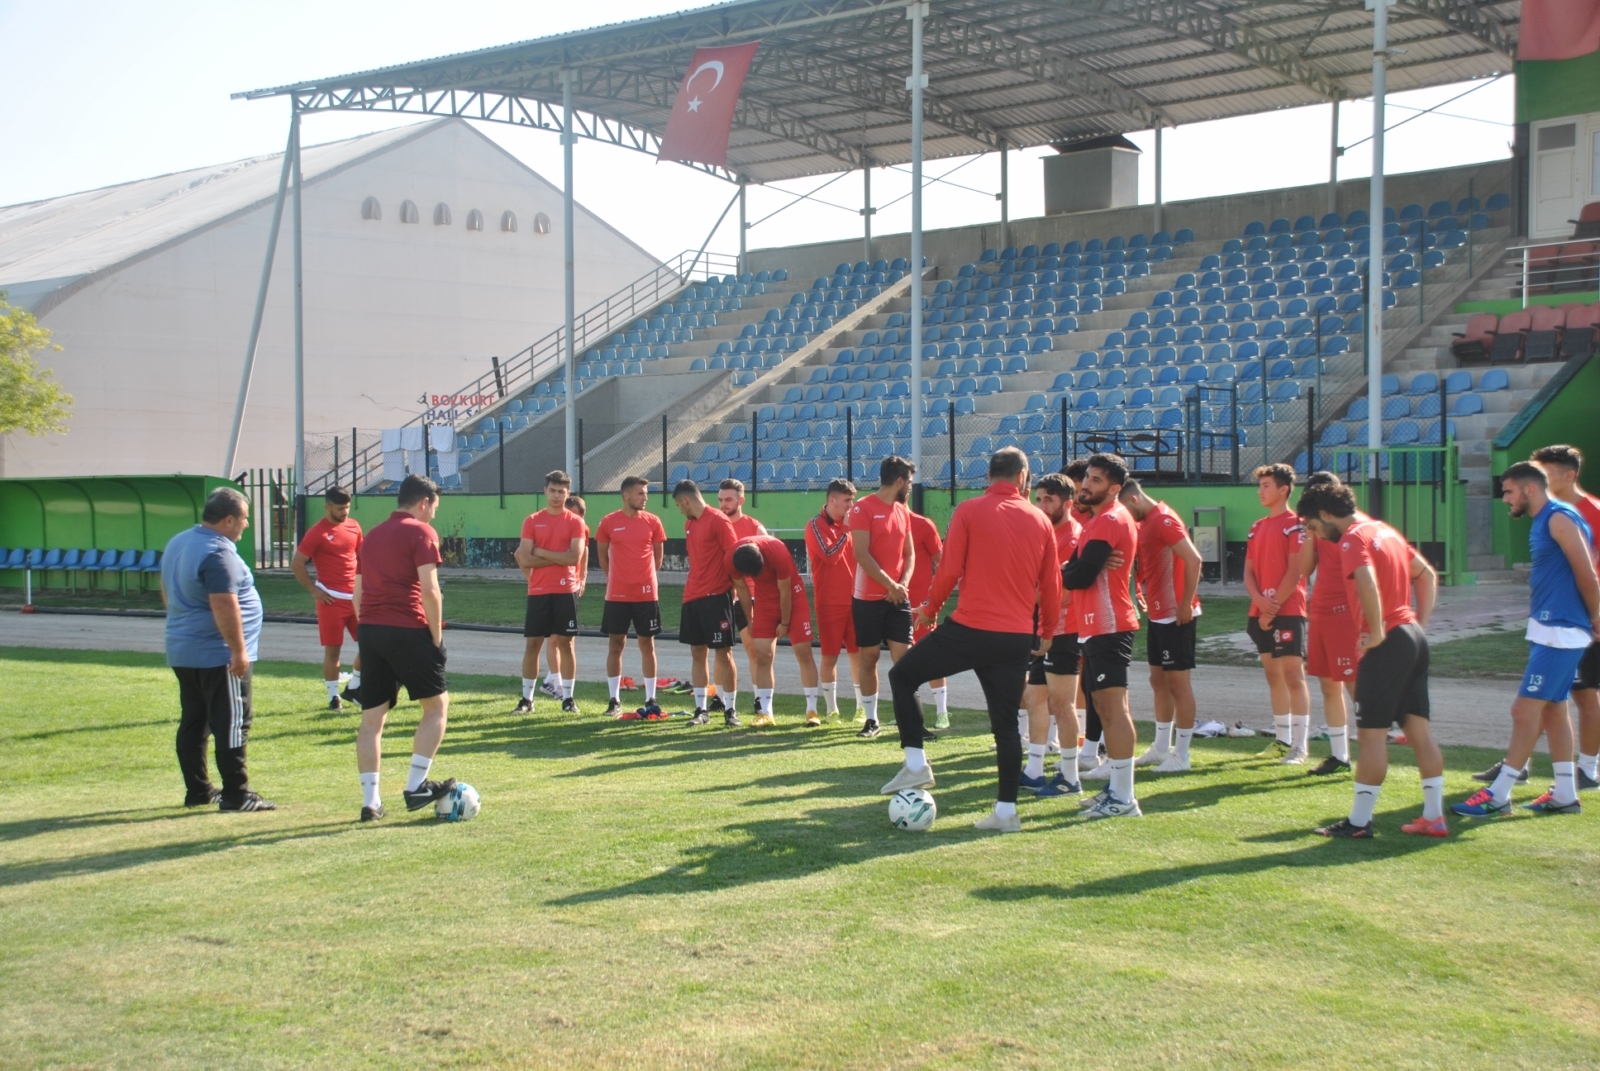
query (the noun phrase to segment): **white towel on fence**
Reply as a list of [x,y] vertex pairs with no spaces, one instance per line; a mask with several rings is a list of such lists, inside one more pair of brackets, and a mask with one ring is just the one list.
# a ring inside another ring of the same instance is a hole
[[406,467],[412,474],[427,476],[427,451],[423,449],[408,449],[404,451]]
[[399,450],[386,450],[382,452],[383,464],[383,480],[391,482],[399,482],[403,480],[406,474],[404,464],[404,452]]
[[400,447],[408,452],[425,450],[425,434],[423,425],[411,425],[400,429]]
[[431,425],[428,429],[428,446],[437,453],[442,453],[455,450],[455,428],[450,425]]
[[459,470],[459,456],[453,445],[449,451],[441,451],[436,454],[439,476],[442,480],[458,474]]
[[381,430],[381,451],[386,453],[402,449],[400,428],[389,428]]

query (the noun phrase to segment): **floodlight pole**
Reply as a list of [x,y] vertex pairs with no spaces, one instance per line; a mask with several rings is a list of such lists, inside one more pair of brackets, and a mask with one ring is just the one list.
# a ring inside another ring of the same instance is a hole
[[1000,167],[1000,220],[999,247],[1003,250],[1009,246],[1009,198],[1008,149],[1006,141],[1002,138],[999,145]]
[[293,141],[293,234],[292,251],[294,284],[293,303],[294,329],[294,387],[295,397],[294,504],[296,523],[295,540],[299,540],[304,533],[304,498],[306,488],[304,438],[304,331],[303,316],[302,197],[303,179],[300,144],[300,118],[297,110],[291,120],[291,137]]
[[744,274],[746,270],[747,243],[746,239],[748,226],[747,222],[746,201],[747,180],[744,176],[740,176],[738,185],[739,225],[739,243],[738,274]]
[[561,71],[563,94],[563,122],[561,139],[563,148],[564,308],[565,336],[564,359],[565,422],[565,468],[568,473],[575,472],[578,464],[575,365],[575,257],[573,179],[573,116],[572,69]]
[[243,418],[252,381],[253,369],[280,229],[293,155],[297,141],[296,132],[293,122],[286,146],[269,232],[261,279],[257,296],[226,455],[220,475],[227,480],[233,477]]
[[870,266],[872,259],[872,230],[871,221],[875,211],[871,203],[870,161],[863,155],[863,207],[861,211],[864,223],[863,236],[863,259]]
[[1326,212],[1331,213],[1337,212],[1338,159],[1342,153],[1339,144],[1339,99],[1333,99],[1332,104],[1330,131],[1329,171]]
[[911,23],[911,73],[906,83],[911,93],[911,130],[912,168],[910,262],[910,315],[912,394],[911,460],[915,468],[912,491],[912,509],[921,512],[923,485],[922,458],[923,409],[922,404],[922,248],[923,93],[929,81],[923,69],[923,21],[928,12],[928,2],[909,4],[906,10]]
[[[1369,281],[1367,374],[1368,378],[1368,447],[1375,452],[1382,447],[1381,413],[1382,397],[1384,282],[1384,172],[1387,35],[1387,8],[1394,0],[1367,0],[1367,6],[1374,11],[1372,87],[1373,112],[1372,162],[1369,204]],[[1376,482],[1378,457],[1373,454],[1371,474]]]
[[1159,232],[1164,229],[1163,178],[1163,151],[1162,126],[1158,120],[1154,127],[1154,232]]

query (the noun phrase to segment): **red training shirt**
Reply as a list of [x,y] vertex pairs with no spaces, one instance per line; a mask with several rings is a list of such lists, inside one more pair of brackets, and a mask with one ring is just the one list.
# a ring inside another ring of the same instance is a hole
[[745,577],[753,601],[759,605],[769,605],[776,611],[779,606],[779,583],[788,583],[798,600],[804,600],[804,584],[787,546],[779,539],[763,533],[740,538],[727,553],[726,566],[730,575],[739,576],[733,565],[733,553],[739,546],[754,545],[761,552],[764,564],[761,573],[755,577]]
[[1010,483],[992,483],[983,495],[962,502],[952,515],[942,558],[927,600],[927,614],[934,618],[959,582],[960,596],[952,620],[970,628],[1005,633],[1033,635],[1035,606],[1043,628],[1051,634],[1060,612],[1061,580],[1055,539],[1049,520]]
[[[1312,616],[1347,612],[1355,602],[1344,577],[1342,565],[1342,553],[1339,543],[1313,537],[1308,530],[1307,539],[1314,539],[1317,558],[1314,583],[1309,602],[1309,612]],[[1356,523],[1364,523],[1371,519],[1359,510],[1354,515]]]
[[[847,524],[852,535],[858,531],[869,533],[869,552],[885,575],[894,580],[900,580],[905,566],[905,542],[910,529],[910,511],[900,502],[885,503],[875,493],[866,495],[855,503],[847,517]],[[867,569],[857,567],[853,598],[875,601],[886,598],[887,590],[867,573]]]
[[608,546],[608,571],[605,601],[628,602],[649,602],[658,600],[659,595],[655,553],[655,547],[665,545],[666,535],[662,520],[652,513],[641,511],[631,517],[625,511],[619,510],[604,516],[596,530],[596,542]]
[[1591,529],[1591,545],[1595,550],[1600,551],[1600,498],[1582,491],[1575,507]]
[[1355,598],[1356,589],[1352,578],[1357,568],[1366,565],[1373,568],[1382,610],[1383,625],[1386,630],[1417,621],[1411,606],[1411,580],[1409,572],[1413,550],[1402,535],[1382,521],[1368,520],[1349,527],[1339,545],[1341,552],[1341,574],[1348,580],[1353,605],[1360,605]]
[[[1075,510],[1070,507],[1063,512],[1063,520],[1053,528],[1058,566],[1064,565],[1070,560],[1078,545],[1083,527],[1076,515]],[[1063,589],[1056,627],[1056,636],[1073,635],[1077,625],[1077,591]]]
[[708,506],[698,519],[685,518],[686,550],[691,566],[682,596],[684,603],[726,593],[732,588],[732,580],[726,559],[737,539],[731,521],[715,506]]
[[362,583],[362,599],[359,611],[362,624],[425,629],[428,625],[420,596],[419,567],[442,562],[438,535],[430,525],[405,512],[397,511],[367,533],[358,551],[358,568]]
[[1138,615],[1131,592],[1131,579],[1135,564],[1138,542],[1138,527],[1131,514],[1120,501],[1113,500],[1110,506],[1087,523],[1080,534],[1078,546],[1079,553],[1093,541],[1104,541],[1125,560],[1120,569],[1103,568],[1091,586],[1078,592],[1078,636],[1081,641],[1093,636],[1138,630]]
[[[1256,584],[1262,593],[1282,600],[1276,616],[1301,617],[1306,615],[1305,576],[1301,577],[1294,592],[1286,598],[1275,589],[1288,570],[1291,562],[1299,553],[1307,536],[1303,523],[1293,510],[1287,510],[1281,514],[1262,518],[1253,524],[1248,537],[1246,561],[1252,563]],[[1261,609],[1252,601],[1248,617],[1258,617]]]
[[[587,541],[588,529],[582,518],[567,509],[553,515],[545,508],[527,517],[522,525],[521,538],[530,540],[534,546],[548,551],[562,553],[570,551],[572,540]],[[529,570],[528,595],[540,595],[575,592],[577,587],[576,566],[557,566],[553,565]]]
[[909,604],[913,607],[919,606],[925,601],[932,586],[935,559],[942,555],[943,548],[937,525],[930,519],[917,513],[910,513],[910,522],[915,555],[911,580],[908,586]]
[[[1185,563],[1175,554],[1173,547],[1187,537],[1187,529],[1181,518],[1165,503],[1159,502],[1138,525],[1138,547],[1137,570],[1138,583],[1145,602],[1148,619],[1154,623],[1169,623],[1177,620],[1177,601],[1187,581]],[[1198,592],[1193,601],[1193,610],[1200,611]]]
[[850,533],[845,520],[835,523],[824,509],[806,525],[805,532],[808,560],[815,600],[818,606],[849,606],[852,599],[857,566],[854,558]]
[[767,531],[760,521],[752,516],[742,513],[736,518],[729,518],[733,526],[735,536],[740,539],[758,535],[766,535]]
[[297,549],[316,566],[316,583],[331,594],[349,597],[353,592],[357,566],[357,556],[363,540],[362,530],[358,522],[349,517],[336,525],[324,517],[309,528]]

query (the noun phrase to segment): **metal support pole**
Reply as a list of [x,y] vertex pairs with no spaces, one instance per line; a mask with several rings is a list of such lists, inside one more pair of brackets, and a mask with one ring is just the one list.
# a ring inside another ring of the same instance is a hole
[[505,425],[503,421],[497,421],[498,437],[498,461],[497,465],[498,473],[499,508],[503,510],[505,506],[505,484],[504,461],[505,439]]
[[293,239],[292,243],[293,279],[294,362],[293,367],[294,392],[295,436],[293,485],[295,528],[294,537],[297,543],[304,533],[305,463],[304,439],[305,425],[303,283],[303,259],[302,246],[303,224],[302,198],[303,178],[300,155],[299,115],[296,111],[291,120],[291,138],[293,142]]
[[564,342],[565,435],[566,470],[570,473],[579,465],[577,431],[575,364],[575,259],[573,173],[573,102],[572,81],[574,72],[568,69],[561,72],[563,96],[563,122],[561,139],[563,148],[564,310],[565,337]]
[[863,222],[863,260],[870,266],[872,259],[872,216],[876,213],[871,203],[871,195],[870,162],[864,162],[863,169],[863,206],[862,210]]
[[750,474],[750,484],[751,500],[753,504],[758,484],[758,474],[760,458],[759,433],[759,410],[752,412],[751,419],[752,460]]
[[911,72],[906,84],[911,93],[911,132],[912,168],[910,262],[911,277],[910,298],[911,370],[912,415],[911,460],[916,470],[913,478],[912,507],[918,513],[922,512],[923,467],[922,462],[922,342],[923,320],[922,297],[923,228],[922,215],[923,158],[923,94],[929,80],[923,70],[923,21],[928,12],[928,3],[919,1],[906,8],[911,24]]
[[1154,128],[1154,233],[1164,229],[1163,176],[1164,167],[1162,127],[1158,122]]
[[950,500],[952,507],[956,504],[957,480],[956,462],[957,458],[956,433],[956,414],[954,403],[950,402],[947,406],[948,412],[949,453],[950,475]]
[[[1383,365],[1384,257],[1384,171],[1387,38],[1387,9],[1392,0],[1367,0],[1367,6],[1374,11],[1372,86],[1373,109],[1372,164],[1369,205],[1369,294],[1367,373],[1368,377],[1368,447],[1375,452],[1381,447],[1382,369]],[[1375,467],[1371,472],[1376,483],[1378,473]]]
[[358,445],[356,428],[352,427],[352,438],[351,457],[352,465],[351,484],[348,492],[353,496],[357,493],[359,480],[357,462]]
[[1337,212],[1338,159],[1344,153],[1339,144],[1339,102],[1336,98],[1331,105],[1329,172],[1326,212],[1331,213]]
[[661,485],[663,497],[663,508],[668,504],[669,488],[669,453],[668,416],[664,412],[661,419],[662,425],[662,457],[663,465],[661,477]]
[[1009,171],[1008,163],[1009,157],[1008,146],[1004,139],[1000,140],[1000,190],[999,199],[1001,208],[999,245],[1002,250],[1009,246]]
[[1307,435],[1306,472],[1314,471],[1321,467],[1316,464],[1315,447],[1315,426],[1316,422],[1315,405],[1317,392],[1315,386],[1308,388],[1307,409]]
[[739,182],[738,190],[739,220],[739,252],[737,274],[742,275],[746,271],[747,241],[747,200],[746,196],[747,182],[741,175]]
[[291,128],[284,155],[258,291],[229,441],[221,475],[225,478],[232,478],[242,426],[242,422],[252,381],[253,369],[275,255],[294,151],[297,143],[297,118],[291,121]]
[[585,493],[583,445],[583,421],[578,419],[576,429],[576,463],[578,491],[580,495]]
[[846,439],[846,479],[854,482],[853,429],[853,409],[847,405],[845,409]]

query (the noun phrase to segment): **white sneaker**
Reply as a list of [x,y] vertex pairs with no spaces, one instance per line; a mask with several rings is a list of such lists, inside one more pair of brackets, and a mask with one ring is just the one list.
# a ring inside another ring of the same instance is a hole
[[915,770],[903,765],[896,775],[880,789],[880,794],[891,795],[904,789],[933,787],[935,783],[931,763]]
[[1090,770],[1079,775],[1081,780],[1109,781],[1112,771],[1109,762],[1102,762]]
[[1021,831],[1020,816],[1016,813],[1003,817],[991,811],[975,823],[975,829],[995,831],[1002,833],[1015,833]]
[[1142,812],[1136,800],[1124,802],[1108,794],[1105,798],[1087,811],[1086,816],[1090,820],[1098,819],[1124,817],[1142,817]]
[[1307,762],[1308,756],[1307,749],[1291,749],[1280,762],[1284,765],[1303,765]]
[[1162,773],[1187,772],[1191,770],[1191,762],[1189,758],[1183,758],[1174,753],[1166,758],[1153,772]]
[[1172,753],[1170,749],[1159,750],[1152,746],[1134,760],[1135,767],[1154,766],[1158,765],[1165,761]]

